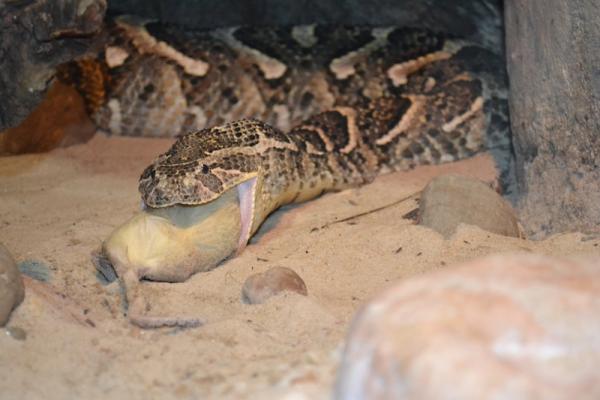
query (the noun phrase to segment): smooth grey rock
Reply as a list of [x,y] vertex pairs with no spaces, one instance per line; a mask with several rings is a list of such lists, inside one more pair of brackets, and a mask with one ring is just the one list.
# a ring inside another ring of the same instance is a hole
[[27,333],[24,329],[19,327],[14,326],[12,327],[7,327],[5,330],[6,334],[16,340],[21,341],[25,341],[27,337]]
[[18,268],[21,274],[28,276],[36,280],[43,282],[49,282],[52,278],[52,270],[47,264],[42,261],[36,260],[24,260],[18,264]]
[[505,236],[522,237],[517,218],[511,207],[493,190],[486,184],[476,179],[455,175],[443,175],[432,180],[423,191],[420,202],[418,220],[420,224],[436,230],[447,238],[452,235],[460,223],[477,226],[490,232]]
[[17,307],[21,303],[24,298],[24,285],[19,271],[15,262],[5,247],[0,243],[0,326],[4,326],[7,322],[13,309]]

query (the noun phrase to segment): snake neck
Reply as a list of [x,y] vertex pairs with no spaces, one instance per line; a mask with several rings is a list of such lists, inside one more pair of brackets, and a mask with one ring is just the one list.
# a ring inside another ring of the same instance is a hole
[[[392,171],[409,169],[417,165],[433,164],[452,161],[470,156],[484,149],[484,137],[489,117],[484,108],[483,86],[479,80],[466,76],[462,79],[446,82],[437,94],[434,90],[428,94],[382,97],[369,102],[362,107],[337,107],[309,118],[286,134],[286,140],[294,146],[275,147],[261,155],[262,175],[261,190],[257,194],[256,221],[260,222],[271,212],[283,205],[312,199],[327,191],[335,191],[371,182],[377,175]],[[448,108],[453,109],[452,118],[448,118]]]
[[364,108],[337,107],[309,118],[286,134],[279,133],[289,146],[274,146],[260,155],[261,171],[259,175],[259,187],[256,193],[255,210],[255,222],[258,226],[271,212],[283,205],[311,200],[325,192],[341,190],[371,182],[378,174],[391,168],[397,158],[387,152],[388,148],[383,148],[377,145],[377,139],[381,136],[381,132],[404,112],[408,106],[407,102],[394,98],[382,98]]

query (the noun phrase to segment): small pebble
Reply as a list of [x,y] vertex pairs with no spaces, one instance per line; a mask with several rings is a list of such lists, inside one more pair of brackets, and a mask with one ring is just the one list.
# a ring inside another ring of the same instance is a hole
[[299,275],[291,269],[283,267],[274,267],[262,273],[254,274],[247,278],[242,289],[242,301],[247,304],[261,304],[271,297],[276,295],[284,291],[291,291],[306,296],[307,290],[305,283]]
[[117,275],[110,261],[106,255],[100,250],[98,250],[91,253],[91,260],[96,269],[96,276],[100,283],[104,285],[108,285],[113,282],[117,280]]
[[26,331],[23,329],[19,327],[13,326],[15,327],[7,327],[5,331],[7,335],[15,339],[16,340],[23,341],[26,339],[27,335]]
[[0,243],[0,326],[4,326],[7,322],[13,309],[17,307],[23,300],[25,295],[24,286],[20,273],[12,257],[4,246]]
[[19,263],[18,268],[21,273],[39,281],[44,282],[50,281],[52,275],[52,271],[48,265],[41,261],[35,260],[26,260]]
[[419,224],[435,230],[447,238],[452,235],[460,223],[477,226],[483,229],[496,234],[515,237],[523,237],[518,221],[514,212],[504,199],[482,181],[475,179],[457,175],[445,175],[433,179],[424,190],[420,202],[418,220]]

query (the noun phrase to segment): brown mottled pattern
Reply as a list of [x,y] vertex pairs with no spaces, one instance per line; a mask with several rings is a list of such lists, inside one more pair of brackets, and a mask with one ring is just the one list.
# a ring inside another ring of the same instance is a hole
[[[380,96],[395,95],[398,90],[386,74],[390,67],[443,50],[448,43],[441,35],[413,28],[385,28],[326,26],[314,26],[311,46],[299,42],[292,33],[294,27],[267,28],[226,28],[214,31],[187,31],[174,27],[150,23],[143,25],[127,19],[118,19],[109,26],[105,48],[94,61],[105,71],[106,87],[103,104],[91,115],[101,129],[112,134],[136,136],[169,137],[243,118],[255,118],[286,131],[309,117],[338,105],[360,107]],[[192,74],[181,59],[168,57],[139,43],[140,32],[185,57],[207,63],[210,68],[203,74]],[[342,80],[336,74],[336,68],[349,68],[354,71]],[[114,61],[106,59],[116,49],[127,57],[122,60]],[[268,64],[267,58],[285,69],[281,75]],[[78,83],[78,88],[85,94],[89,89]]]
[[[114,134],[150,136],[180,136],[174,146],[145,170],[139,183],[144,202],[151,207],[164,207],[176,204],[201,204],[214,200],[224,192],[254,177],[258,178],[256,210],[258,223],[281,204],[309,199],[327,191],[370,182],[377,174],[422,164],[446,162],[469,156],[487,147],[503,147],[509,143],[506,120],[506,95],[501,60],[490,51],[423,30],[407,28],[332,27],[228,28],[215,31],[184,32],[172,27],[150,24],[143,26],[118,19],[110,33],[106,48],[96,61],[106,73],[105,103],[93,115],[100,127]],[[110,60],[108,54],[121,56]],[[209,65],[205,71],[197,66]]]
[[87,112],[91,115],[95,115],[104,106],[107,95],[106,88],[110,81],[110,77],[108,74],[107,67],[102,63],[94,59],[84,59],[58,66],[57,75],[60,80],[78,88],[83,95]]

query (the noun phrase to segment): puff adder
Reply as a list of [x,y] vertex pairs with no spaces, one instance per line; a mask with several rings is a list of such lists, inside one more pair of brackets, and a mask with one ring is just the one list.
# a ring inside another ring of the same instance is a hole
[[[241,251],[266,217],[283,204],[308,200],[325,192],[368,183],[380,174],[417,165],[453,161],[487,149],[504,158],[510,147],[504,69],[501,57],[488,49],[418,28],[380,27],[306,26],[262,28],[239,27],[207,31],[182,31],[173,27],[121,18],[112,23],[99,56],[63,66],[58,77],[77,86],[87,100],[88,109],[100,128],[112,134],[145,136],[178,137],[171,149],[145,168],[138,187],[148,213],[165,216],[179,231],[185,231],[185,240],[204,230],[219,232],[218,241],[212,236],[210,261],[198,261],[196,245],[172,253],[188,252],[177,261],[156,263],[155,247],[151,266],[142,258],[127,261],[122,250],[135,241],[121,230],[105,243],[105,251],[123,274],[135,270],[129,277],[130,284],[145,276],[170,281],[184,280],[194,272],[207,270],[234,251]],[[238,192],[234,208],[240,218],[198,216],[203,207],[211,207],[211,216],[222,215],[213,207],[234,192]],[[173,221],[170,209],[185,212],[187,206],[195,211],[193,227]],[[154,326],[167,321],[139,319],[139,325]],[[184,233],[169,232],[169,244],[174,237],[183,242]],[[165,243],[164,254],[171,250]]]

